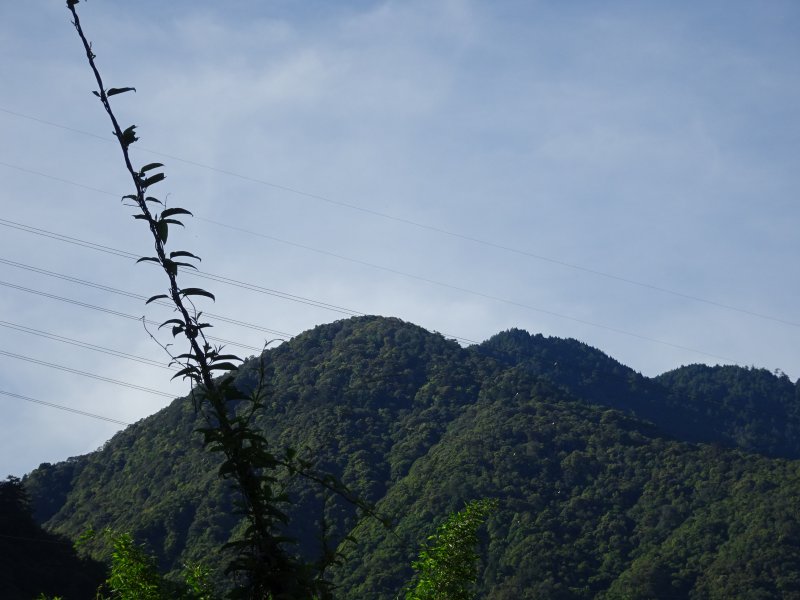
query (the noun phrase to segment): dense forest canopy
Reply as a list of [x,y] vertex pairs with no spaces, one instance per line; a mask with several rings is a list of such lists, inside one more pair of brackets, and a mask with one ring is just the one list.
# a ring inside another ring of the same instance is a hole
[[[260,360],[270,373],[270,401],[257,422],[276,448],[291,446],[322,469],[336,475],[396,522],[391,534],[375,521],[361,518],[350,504],[298,478],[286,480],[294,552],[312,559],[321,552],[320,525],[349,559],[333,572],[339,598],[394,598],[407,579],[420,542],[450,513],[479,498],[498,499],[481,536],[478,597],[496,599],[555,598],[734,598],[747,589],[755,599],[800,595],[800,524],[796,508],[800,487],[798,387],[782,375],[759,369],[690,365],[650,380],[583,343],[511,330],[468,348],[395,318],[359,317],[318,327],[245,363],[238,376],[242,389],[252,386]],[[176,576],[184,563],[200,561],[217,570],[223,563],[219,547],[237,535],[239,525],[228,488],[217,478],[215,457],[203,452],[195,429],[202,423],[189,401],[182,399],[121,432],[95,453],[40,467],[24,478],[36,519],[50,531],[75,539],[88,527],[129,531],[153,553],[162,569]],[[108,550],[100,544],[89,548],[98,559]]]

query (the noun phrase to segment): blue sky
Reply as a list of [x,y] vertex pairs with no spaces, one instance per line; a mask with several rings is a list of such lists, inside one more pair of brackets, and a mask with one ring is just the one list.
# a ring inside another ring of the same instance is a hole
[[[250,356],[263,342],[356,313],[392,315],[463,340],[480,341],[509,327],[585,341],[649,376],[695,362],[754,365],[800,377],[797,310],[800,138],[799,6],[793,2],[473,2],[465,0],[388,2],[93,2],[78,5],[108,86],[136,86],[138,93],[118,97],[113,106],[123,123],[139,125],[136,162],[164,161],[167,180],[152,190],[197,214],[172,245],[202,255],[204,271],[273,290],[270,295],[186,277],[187,285],[205,285],[219,298],[205,310],[280,333],[217,322],[215,335],[247,346],[231,349]],[[5,220],[141,255],[148,254],[147,236],[117,199],[130,191],[105,115],[94,98],[91,74],[62,0],[30,0],[0,5],[0,169]],[[152,320],[169,318],[168,310],[9,263],[35,268],[149,296],[164,287],[155,271],[132,261],[4,225],[0,229],[0,331],[0,390],[130,423],[169,403],[169,398],[41,365],[20,356],[181,396],[187,389],[165,370],[21,331],[24,327],[160,361],[163,355],[138,322],[48,297],[44,293]],[[121,426],[2,395],[6,417],[0,425],[0,476],[96,449]]]

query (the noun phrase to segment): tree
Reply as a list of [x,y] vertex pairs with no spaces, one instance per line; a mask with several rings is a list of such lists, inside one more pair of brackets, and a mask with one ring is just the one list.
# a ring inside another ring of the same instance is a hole
[[415,584],[409,586],[405,595],[406,600],[469,600],[475,596],[469,589],[476,580],[476,562],[479,557],[475,550],[478,543],[478,529],[498,506],[497,499],[471,501],[460,511],[451,514],[438,529],[436,534],[428,538],[428,543],[424,544],[418,559],[412,566],[418,573]]

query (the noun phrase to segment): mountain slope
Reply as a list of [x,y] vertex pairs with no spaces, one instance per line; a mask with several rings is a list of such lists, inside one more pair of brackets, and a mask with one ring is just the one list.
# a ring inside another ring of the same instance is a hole
[[[533,336],[516,329],[468,349],[398,319],[361,317],[318,327],[263,355],[274,389],[259,423],[277,449],[290,445],[397,519],[396,534],[389,534],[373,521],[358,522],[353,507],[300,480],[287,481],[296,551],[311,558],[319,552],[319,522],[325,521],[335,542],[354,532],[359,543],[341,547],[353,557],[335,575],[342,598],[393,598],[406,578],[419,541],[434,530],[436,521],[475,497],[497,497],[501,510],[489,520],[481,592],[487,598],[534,598],[649,597],[646,590],[668,580],[676,593],[711,593],[720,582],[712,575],[748,573],[755,587],[758,576],[744,567],[752,563],[773,570],[772,583],[792,590],[792,573],[800,571],[794,552],[800,530],[786,503],[800,492],[797,461],[775,460],[722,447],[727,444],[792,456],[788,436],[771,446],[760,433],[774,430],[774,413],[745,412],[752,436],[737,435],[743,417],[736,405],[708,414],[709,397],[698,391],[709,373],[684,378],[672,372],[654,380],[645,378],[596,350],[575,341]],[[88,526],[129,530],[151,547],[164,569],[178,571],[182,562],[201,560],[217,568],[224,562],[217,550],[237,529],[230,495],[216,477],[216,459],[202,452],[194,430],[202,423],[186,400],[178,400],[161,412],[121,432],[96,453],[55,465],[43,465],[25,478],[39,518],[51,529],[75,538]],[[791,432],[799,422],[784,380],[764,371],[732,368],[752,398],[787,407],[784,431]],[[240,370],[240,386],[254,385],[255,358]],[[728,375],[715,380],[721,394],[733,394]],[[768,539],[783,539],[777,553]],[[745,562],[758,553],[764,564]],[[717,445],[687,444],[706,440]]]
[[[531,380],[520,370],[507,372],[483,389],[480,400],[453,423],[439,443],[414,465],[408,477],[389,492],[381,507],[402,516],[398,528],[402,544],[372,527],[340,581],[344,598],[394,598],[392,586],[406,575],[414,541],[440,514],[459,508],[468,498],[499,497],[502,507],[490,520],[479,596],[491,599],[560,598],[647,598],[654,588],[665,598],[685,597],[704,589],[711,598],[721,590],[720,582],[746,568],[754,575],[751,556],[764,552],[758,577],[747,578],[751,590],[764,583],[763,572],[772,572],[774,597],[779,598],[794,591],[800,569],[798,522],[793,510],[800,484],[800,462],[778,461],[707,445],[699,446],[663,439],[653,427],[615,411],[586,405]],[[769,550],[769,536],[782,540],[780,551]]]
[[496,335],[473,349],[481,355],[490,356],[506,366],[522,366],[531,373],[548,379],[572,394],[588,402],[622,410],[654,423],[666,433],[686,441],[717,443],[775,457],[800,458],[800,385],[793,384],[785,374],[776,375],[764,369],[697,365],[684,366],[652,379],[647,378],[591,347],[575,340],[543,337],[518,330],[511,330]]
[[657,382],[668,388],[674,401],[692,409],[707,429],[707,435],[714,437],[723,444],[771,456],[800,458],[800,385],[793,384],[785,374],[774,374],[764,369],[746,368],[727,366],[689,365],[666,373],[656,378]]

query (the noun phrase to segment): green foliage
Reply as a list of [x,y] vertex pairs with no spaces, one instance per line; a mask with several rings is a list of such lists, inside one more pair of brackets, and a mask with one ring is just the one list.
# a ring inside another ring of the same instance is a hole
[[214,588],[211,579],[211,571],[205,566],[200,564],[186,565],[185,576],[186,583],[189,589],[190,596],[195,600],[213,600],[214,596]]
[[655,380],[667,388],[674,402],[693,407],[707,429],[706,435],[728,446],[733,446],[749,451],[777,457],[800,458],[800,395],[797,388],[784,373],[772,373],[764,369],[724,366],[688,365],[661,375]]
[[[335,598],[390,600],[409,579],[419,540],[428,535],[431,524],[475,498],[499,498],[501,505],[487,524],[489,534],[476,591],[479,597],[491,599],[566,598],[624,597],[638,588],[641,597],[666,577],[679,593],[724,597],[723,577],[757,589],[765,578],[790,598],[799,564],[793,559],[798,536],[797,518],[791,508],[800,492],[800,462],[745,453],[716,444],[688,444],[631,415],[585,399],[554,371],[572,372],[570,350],[580,364],[598,364],[593,380],[602,385],[606,368],[620,375],[622,367],[585,346],[531,336],[530,355],[549,354],[552,373],[534,372],[523,358],[507,363],[485,353],[481,347],[466,348],[398,319],[359,317],[321,326],[242,364],[235,379],[244,394],[256,389],[263,368],[270,390],[253,422],[273,448],[293,447],[318,469],[334,473],[360,495],[396,517],[395,535],[387,535],[381,524],[361,520],[357,508],[284,471],[275,485],[293,501],[284,508],[289,523],[279,531],[298,542],[288,548],[306,562],[315,562],[324,552],[318,536],[324,522],[333,546],[351,534],[357,539],[338,548],[349,560],[326,571],[336,585]],[[26,481],[50,528],[74,538],[87,526],[127,528],[148,546],[171,580],[180,580],[183,563],[206,561],[216,582],[224,585],[226,562],[217,549],[244,530],[235,511],[235,494],[215,476],[222,458],[204,453],[192,430],[204,424],[186,401],[179,401],[117,435],[100,452],[36,470]],[[741,378],[764,376],[760,371],[740,369]],[[93,556],[106,557],[108,549],[92,547]],[[646,388],[635,376],[630,385]],[[708,424],[721,430],[733,424]]]
[[469,600],[475,596],[470,590],[476,579],[476,562],[479,557],[475,550],[479,540],[477,535],[478,529],[498,506],[497,500],[474,500],[456,513],[450,515],[423,547],[417,560],[412,565],[417,574],[416,583],[410,586],[405,596],[406,600]]
[[[111,541],[112,547],[110,575],[106,581],[105,589],[98,593],[98,600],[212,600],[214,596],[213,587],[209,579],[209,571],[201,565],[194,565],[186,568],[184,574],[185,584],[176,584],[166,579],[159,573],[154,558],[136,543],[129,533],[115,534],[109,530],[104,533]],[[103,595],[107,589],[110,596]]]
[[154,560],[135,544],[130,534],[125,533],[114,536],[110,578],[107,582],[112,594],[107,600],[166,600],[163,580],[157,570]]
[[645,378],[597,350],[575,340],[548,338],[515,329],[496,335],[476,348],[479,352],[507,367],[518,366],[539,377],[545,378],[569,393],[590,402],[629,412],[654,423],[664,432],[686,441],[713,442],[775,457],[800,458],[800,406],[798,388],[783,374],[774,374],[763,369],[694,365],[679,368],[652,379]]

